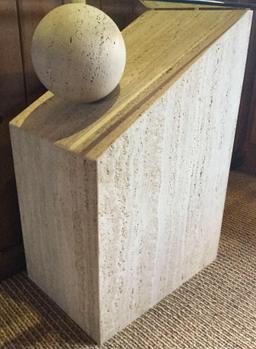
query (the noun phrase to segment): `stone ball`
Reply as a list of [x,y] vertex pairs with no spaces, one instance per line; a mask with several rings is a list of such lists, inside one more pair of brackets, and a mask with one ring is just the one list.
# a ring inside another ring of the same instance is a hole
[[41,82],[51,91],[56,95],[65,99],[77,102],[93,102],[102,99],[114,90],[120,82],[125,67],[126,59],[126,53],[125,44],[121,33],[117,26],[110,17],[100,10],[92,6],[79,3],[73,3],[60,6],[51,11],[41,20],[34,33],[32,43],[32,61],[36,72]]

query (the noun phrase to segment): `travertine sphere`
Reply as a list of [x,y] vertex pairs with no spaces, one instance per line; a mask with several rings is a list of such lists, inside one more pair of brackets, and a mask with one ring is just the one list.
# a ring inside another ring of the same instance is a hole
[[35,70],[42,83],[51,91],[58,96],[68,100],[79,102],[91,102],[96,101],[106,96],[114,90],[120,81],[125,68],[126,56],[126,51],[124,41],[121,33],[115,23],[103,12],[92,6],[76,3],[78,4],[67,4],[56,8],[46,15],[41,21],[35,31],[32,42],[32,59]]

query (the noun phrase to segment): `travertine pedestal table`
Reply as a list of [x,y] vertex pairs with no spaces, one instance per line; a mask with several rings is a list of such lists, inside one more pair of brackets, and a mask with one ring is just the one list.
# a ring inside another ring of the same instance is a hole
[[25,248],[29,277],[78,323],[96,342],[101,343],[123,328],[216,258],[231,156],[247,52],[251,21],[251,12],[221,10],[181,11],[148,11],[123,31],[127,47],[128,60],[127,67],[119,88],[107,98],[98,103],[86,105],[72,105],[47,92],[11,122],[11,133]]

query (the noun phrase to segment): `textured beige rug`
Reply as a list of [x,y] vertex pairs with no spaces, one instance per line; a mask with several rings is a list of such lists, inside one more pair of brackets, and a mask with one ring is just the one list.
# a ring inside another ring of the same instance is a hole
[[[256,349],[256,177],[235,172],[231,174],[225,212],[219,255],[217,261],[196,276],[173,294],[169,296],[123,331],[100,348],[104,349],[122,348],[141,349],[154,348],[201,349],[248,349]],[[18,348],[67,349],[94,349],[99,348],[55,305],[22,273],[0,284],[0,349]]]

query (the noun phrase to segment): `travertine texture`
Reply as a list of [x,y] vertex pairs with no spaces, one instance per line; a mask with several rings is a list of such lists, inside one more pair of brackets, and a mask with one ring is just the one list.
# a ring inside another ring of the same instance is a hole
[[245,12],[238,10],[232,11],[148,11],[136,20],[123,31],[127,52],[127,62],[125,72],[118,88],[106,98],[95,104],[77,105],[62,100],[48,92],[32,104],[19,115],[12,124],[49,141],[60,147],[72,152],[95,160],[144,112],[175,82],[212,43],[235,23]]
[[57,95],[67,100],[79,102],[94,102],[106,96],[114,90],[119,83],[125,68],[126,56],[126,51],[123,38],[117,26],[110,17],[100,10],[92,6],[80,3],[62,5],[54,9],[43,18],[37,27],[34,34],[32,44],[32,58],[35,70],[40,80],[46,87]]
[[[11,131],[26,253],[29,276],[69,314],[91,336],[100,344],[121,329],[213,260],[217,251],[227,180],[245,64],[252,13],[239,13],[241,17],[236,24],[199,56],[202,51],[197,51],[197,61],[186,43],[181,57],[191,57],[179,70],[176,58],[170,61],[163,59],[163,72],[150,77],[145,77],[146,87],[135,92],[133,97],[128,84],[116,95],[101,104],[88,107],[65,105],[48,94],[33,105],[12,122]],[[184,18],[197,18],[196,26],[208,19],[213,22],[212,16],[216,16],[216,23],[222,19],[232,20],[239,12],[209,11],[207,15],[201,11],[197,14],[184,12]],[[132,25],[127,41],[145,26],[145,16],[141,26]],[[195,51],[210,41],[211,31],[204,33],[204,42],[193,46]],[[152,58],[143,51],[130,53],[145,63],[145,58]],[[193,20],[184,23],[188,36],[194,29]],[[165,36],[158,37],[164,45],[172,39],[169,31]],[[175,76],[170,75],[167,82],[166,76],[173,70],[177,69]],[[158,20],[166,18],[166,14],[156,14]],[[176,12],[168,15],[175,21]],[[173,27],[173,40],[178,35]],[[88,118],[82,118],[83,110],[86,116],[91,111]],[[149,35],[152,22],[148,22]],[[148,18],[156,19],[153,13]],[[125,82],[130,81],[125,74]]]
[[100,281],[101,327],[109,330],[102,336],[107,338],[126,325],[215,259],[217,251],[227,182],[244,70],[251,16],[247,15],[221,38],[138,120],[100,157],[98,164],[99,219],[100,263]]
[[97,184],[96,163],[91,162],[67,153],[63,150],[55,147],[45,141],[20,131],[12,137],[13,152],[15,159],[15,167],[21,212],[22,227],[26,254],[26,260],[29,277],[38,285],[88,333],[97,341],[99,341],[99,303],[98,266],[97,195]]

